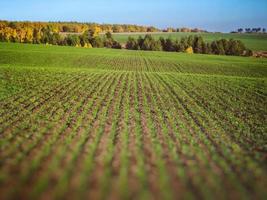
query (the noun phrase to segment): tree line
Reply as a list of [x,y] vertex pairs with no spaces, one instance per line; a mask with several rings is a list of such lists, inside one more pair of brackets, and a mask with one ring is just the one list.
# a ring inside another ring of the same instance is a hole
[[237,31],[233,31],[230,33],[266,33],[266,28],[263,28],[260,27],[256,28],[238,28]]
[[[113,39],[111,32],[107,32],[103,37],[99,36],[101,30],[98,26],[94,26],[86,30],[81,34],[69,34],[63,35],[49,25],[42,27],[29,28],[28,26],[24,26],[18,27],[9,23],[9,26],[2,27],[0,22],[0,41],[5,42],[17,42],[21,43],[44,44],[80,47],[91,48],[103,48],[101,47],[121,49],[122,45],[117,41]],[[135,50],[158,51],[181,52],[205,54],[230,55],[243,56],[250,56],[253,54],[251,50],[247,49],[241,41],[232,39],[228,40],[224,39],[214,41],[210,43],[205,42],[201,36],[192,36],[184,37],[179,40],[173,40],[170,38],[165,39],[162,37],[157,40],[153,38],[149,33],[143,37],[136,39],[132,37],[129,37],[125,47],[126,49]]]
[[170,27],[162,30],[152,26],[145,26],[126,24],[103,24],[91,23],[69,22],[41,22],[19,21],[8,21],[0,20],[0,29],[4,29],[8,27],[14,29],[18,30],[25,29],[35,29],[39,30],[43,28],[49,27],[53,32],[72,33],[84,33],[86,30],[91,29],[97,27],[100,29],[100,32],[111,32],[115,33],[126,32],[207,32],[207,31],[196,28],[193,29],[184,27],[182,28],[174,28]]
[[243,56],[252,56],[253,52],[245,47],[245,45],[239,40],[229,39],[231,40],[223,39],[217,40],[210,42],[212,43],[205,42],[202,36],[192,36],[184,37],[179,40],[178,39],[174,40],[170,38],[166,39],[162,37],[157,40],[152,37],[152,36],[148,34],[143,37],[140,36],[138,39],[132,38],[134,37],[129,37],[125,47],[130,50],[136,50],[157,51],[180,52],[194,53],[203,54],[228,55]]
[[91,48],[93,47],[98,48],[104,47],[111,48],[121,48],[121,46],[118,42],[114,40],[110,32],[107,32],[104,37],[100,37],[99,34],[101,30],[100,28],[96,26],[84,31],[82,34],[71,34],[63,35],[56,31],[50,26],[46,26],[41,28],[36,28],[22,27],[18,29],[13,27],[7,26],[9,27],[1,28],[0,26],[0,42],[16,42],[21,43],[44,44],[58,45],[67,46],[71,46]]
[[196,28],[193,29],[184,27],[182,28],[174,28],[170,27],[166,29],[163,29],[163,32],[182,32],[191,33],[189,32],[196,33],[208,33],[208,31]]
[[159,32],[160,30],[152,26],[140,26],[136,25],[120,24],[104,24],[90,23],[68,22],[30,22],[26,21],[22,22],[18,21],[6,21],[0,20],[0,30],[3,30],[10,31],[9,29],[15,30],[19,32],[19,31],[27,29],[33,31],[34,29],[39,30],[43,28],[47,28],[47,27],[54,32],[61,33],[59,32],[84,33],[87,29],[92,29],[97,27],[100,31],[101,32],[115,32],[113,33],[122,32]]

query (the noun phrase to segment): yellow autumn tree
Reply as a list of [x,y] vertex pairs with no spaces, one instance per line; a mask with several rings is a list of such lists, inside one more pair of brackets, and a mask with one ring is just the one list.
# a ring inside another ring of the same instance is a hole
[[33,41],[33,30],[30,28],[26,28],[25,33],[26,31],[25,35],[24,42],[28,43],[32,43]]
[[84,48],[92,48],[92,45],[89,43],[85,43]]
[[13,29],[9,27],[5,27],[1,29],[0,30],[0,37],[1,41],[11,42],[15,40],[17,37],[17,35],[16,30]]
[[94,26],[92,29],[93,33],[92,37],[93,35],[93,37],[97,37],[101,31],[101,28],[98,26]]
[[191,54],[195,53],[193,52],[193,48],[191,46],[189,47],[185,50],[185,53]]

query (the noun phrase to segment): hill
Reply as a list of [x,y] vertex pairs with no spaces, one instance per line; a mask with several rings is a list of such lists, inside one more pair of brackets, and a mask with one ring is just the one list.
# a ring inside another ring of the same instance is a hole
[[0,199],[156,199],[264,199],[266,195],[267,174],[266,169],[266,116],[267,60],[241,57],[205,55],[192,55],[177,53],[134,51],[107,49],[89,49],[68,47],[22,44],[0,43],[0,195]]

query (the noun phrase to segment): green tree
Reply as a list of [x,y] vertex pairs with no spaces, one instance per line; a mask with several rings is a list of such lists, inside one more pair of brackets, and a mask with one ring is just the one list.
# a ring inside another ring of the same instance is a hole
[[167,38],[165,42],[165,50],[168,51],[175,51],[175,50],[172,39],[171,38]]
[[174,51],[179,52],[180,50],[180,42],[177,40],[176,39],[173,43],[173,45]]
[[113,38],[111,32],[107,32],[105,35],[107,39],[112,39],[113,41]]
[[165,38],[161,37],[160,36],[159,40],[161,43],[161,44],[163,51],[167,51],[166,45],[166,41]]
[[211,45],[212,51],[214,54],[219,55],[225,55],[225,51],[224,49],[223,42],[221,41],[213,41]]
[[75,35],[69,35],[64,39],[66,40],[66,44],[70,46],[79,46],[80,44],[80,40],[79,36]]
[[238,56],[243,55],[246,49],[244,44],[241,41],[237,40],[230,39],[229,42],[229,55],[233,55]]
[[50,42],[52,35],[50,30],[49,27],[45,27],[41,29],[42,34],[41,43],[44,43],[45,44]]
[[203,47],[203,54],[212,54],[212,51],[210,43],[205,43]]
[[73,32],[73,30],[69,27],[71,26],[65,25],[63,26],[62,27],[62,31],[65,32]]
[[200,36],[195,36],[193,40],[193,45],[192,45],[194,53],[203,53],[204,47],[205,49],[205,44],[203,38]]
[[55,45],[59,45],[61,42],[61,38],[59,34],[57,33],[53,33],[50,38],[50,39],[49,43]]
[[81,46],[84,47],[89,43],[89,41],[88,36],[87,38],[85,34],[79,36]]
[[151,44],[151,50],[154,51],[162,51],[162,48],[161,43],[158,39],[157,41],[153,40]]
[[108,48],[112,48],[115,41],[114,40],[111,33],[109,32],[108,31],[105,35],[104,40],[104,46]]
[[129,37],[126,44],[126,48],[130,50],[139,50],[140,48],[138,44],[138,43],[135,38],[131,37]]
[[113,41],[112,48],[117,49],[121,49],[122,48],[121,44],[117,41]]
[[140,35],[137,40],[137,41],[139,48],[140,50],[143,45],[144,41],[144,40]]
[[41,43],[41,36],[42,38],[41,33],[37,28],[34,28],[33,33],[33,43],[37,44]]
[[218,42],[222,43],[225,53],[225,55],[230,55],[229,50],[229,41],[225,39],[218,40],[220,41]]
[[193,47],[194,45],[195,38],[191,35],[189,37],[188,35],[187,42],[188,46],[187,49],[189,46]]
[[181,38],[180,43],[180,52],[183,52],[189,47],[187,38]]
[[104,43],[100,37],[98,35],[97,37],[91,38],[92,39],[88,41],[92,44],[93,47],[100,48],[104,47]]
[[151,35],[150,34],[146,34],[148,35],[145,35],[142,46],[141,47],[142,50],[151,50],[151,45],[153,41],[153,39]]

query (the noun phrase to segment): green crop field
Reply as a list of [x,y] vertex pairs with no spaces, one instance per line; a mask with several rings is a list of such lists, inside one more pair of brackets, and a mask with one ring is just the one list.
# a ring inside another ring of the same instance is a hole
[[[0,199],[180,199],[266,199],[267,175],[267,59],[175,53],[134,51],[105,49],[90,49],[37,45],[0,43]],[[266,47],[266,42],[256,38],[255,48]]]
[[[173,39],[180,39],[183,37],[191,35],[199,35],[203,36],[204,40],[208,42],[213,42],[211,41],[222,39],[222,38],[229,39],[233,38],[234,39],[240,40],[249,48],[255,51],[267,51],[267,34],[238,34],[218,33],[148,33],[151,34],[156,38],[162,37],[167,38],[169,37]],[[113,34],[113,35],[115,39],[122,43],[126,43],[127,40],[129,36],[136,38],[140,37],[138,36],[143,36],[147,33],[121,33],[115,34],[117,33]]]

